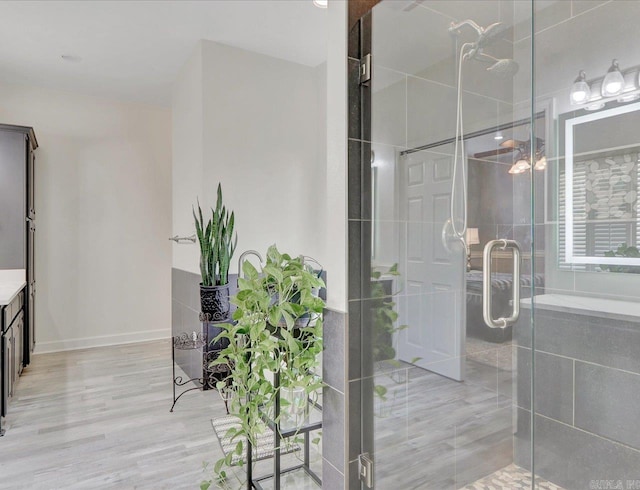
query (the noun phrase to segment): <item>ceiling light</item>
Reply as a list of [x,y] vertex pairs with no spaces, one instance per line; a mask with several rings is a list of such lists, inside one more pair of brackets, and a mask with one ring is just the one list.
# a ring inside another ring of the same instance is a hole
[[572,86],[570,94],[571,105],[577,105],[582,104],[588,101],[590,97],[591,93],[590,87],[586,81],[586,76],[585,72],[581,70],[578,76],[575,80]]
[[531,168],[531,166],[528,161],[522,158],[521,158],[513,164],[509,170],[510,175],[511,174],[518,174],[522,173]]
[[316,7],[321,8],[327,8],[328,6],[328,0],[313,0],[313,3]]
[[60,56],[64,61],[73,62],[77,63],[82,61],[82,59],[80,56],[74,55],[68,55],[64,54]]
[[494,140],[499,141],[503,139],[504,137],[501,131],[497,131],[494,137]]
[[625,83],[624,78],[619,68],[618,62],[614,59],[602,83],[601,93],[603,97],[610,97],[618,95],[623,91]]
[[540,159],[537,160],[534,166],[534,169],[540,171],[545,170],[547,165],[547,161],[546,156],[543,155]]

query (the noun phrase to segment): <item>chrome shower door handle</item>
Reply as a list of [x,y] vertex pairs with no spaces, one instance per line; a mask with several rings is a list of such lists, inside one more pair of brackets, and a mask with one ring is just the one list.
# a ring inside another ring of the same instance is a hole
[[[520,248],[517,241],[501,239],[488,242],[484,248],[483,255],[483,317],[486,324],[492,328],[505,328],[517,322],[520,312],[520,269],[521,257]],[[500,248],[501,250],[512,249],[513,257],[512,309],[511,317],[494,319],[491,313],[492,298],[491,275],[492,252],[495,248]]]

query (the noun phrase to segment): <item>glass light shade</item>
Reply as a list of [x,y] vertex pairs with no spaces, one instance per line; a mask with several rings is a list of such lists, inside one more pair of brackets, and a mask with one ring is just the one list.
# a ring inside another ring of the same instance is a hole
[[590,97],[590,88],[586,82],[581,81],[574,83],[571,92],[571,102],[574,104],[581,104],[587,102]]
[[591,95],[591,90],[589,85],[586,81],[586,75],[584,71],[580,71],[578,76],[574,82],[571,89],[570,94],[570,101],[572,105],[577,105],[582,104],[588,102]]
[[617,61],[613,60],[612,64],[607,73],[602,83],[601,91],[602,97],[612,97],[620,94],[624,89],[625,83],[624,78],[619,69]]
[[531,166],[527,160],[523,159],[520,159],[514,163],[509,170],[510,175],[511,174],[518,174],[522,173],[531,168]]
[[328,6],[328,0],[313,0],[313,4],[317,7],[322,8],[327,8]]
[[547,165],[547,161],[546,156],[543,155],[540,159],[537,160],[534,166],[534,169],[540,171],[545,170]]
[[503,139],[504,137],[501,131],[497,131],[495,135],[494,136],[494,140],[499,141]]
[[471,245],[475,245],[480,243],[479,238],[479,232],[478,228],[467,228],[466,235],[466,242],[468,246]]

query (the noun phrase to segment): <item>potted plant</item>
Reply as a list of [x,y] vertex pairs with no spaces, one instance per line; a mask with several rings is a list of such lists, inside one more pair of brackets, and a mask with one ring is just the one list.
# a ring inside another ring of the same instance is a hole
[[198,202],[198,214],[193,210],[197,236],[200,247],[200,268],[202,281],[200,285],[201,311],[207,321],[222,321],[228,319],[230,310],[228,274],[229,266],[237,245],[237,235],[233,236],[235,218],[233,210],[230,214],[222,202],[222,192],[220,183],[217,189],[217,198],[215,210],[212,207],[212,218],[205,222]]
[[[604,256],[609,257],[620,257],[640,259],[640,250],[635,246],[628,246],[627,243],[622,243],[615,251],[613,250],[604,252]],[[600,265],[600,270],[605,271],[614,272],[631,273],[640,274],[640,266],[626,265]]]
[[[306,401],[314,396],[323,385],[316,371],[319,365],[319,357],[322,351],[322,316],[324,301],[315,294],[324,284],[318,273],[306,264],[304,258],[281,254],[274,245],[269,248],[265,264],[260,274],[250,262],[245,261],[242,267],[244,277],[239,279],[239,290],[231,300],[237,307],[233,315],[234,324],[225,324],[219,339],[227,339],[229,344],[213,363],[233,366],[228,378],[220,383],[220,387],[230,386],[234,392],[229,411],[239,419],[237,427],[230,429],[226,436],[237,442],[235,454],[245,455],[247,439],[256,447],[258,435],[265,431],[262,414],[270,414],[277,428],[282,418],[301,412],[301,397]],[[229,454],[216,462],[214,470],[220,479],[226,479],[226,468],[243,464],[243,460],[233,464],[233,454]],[[279,398],[282,410],[278,416],[274,412],[275,402]],[[279,385],[273,381],[277,374]]]

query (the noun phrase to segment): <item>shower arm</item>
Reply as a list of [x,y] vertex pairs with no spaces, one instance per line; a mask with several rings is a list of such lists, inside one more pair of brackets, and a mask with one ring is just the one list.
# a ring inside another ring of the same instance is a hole
[[460,28],[466,25],[472,27],[480,36],[484,31],[484,29],[472,20],[467,20],[457,23],[451,23],[449,28],[449,32],[455,33],[459,31]]

